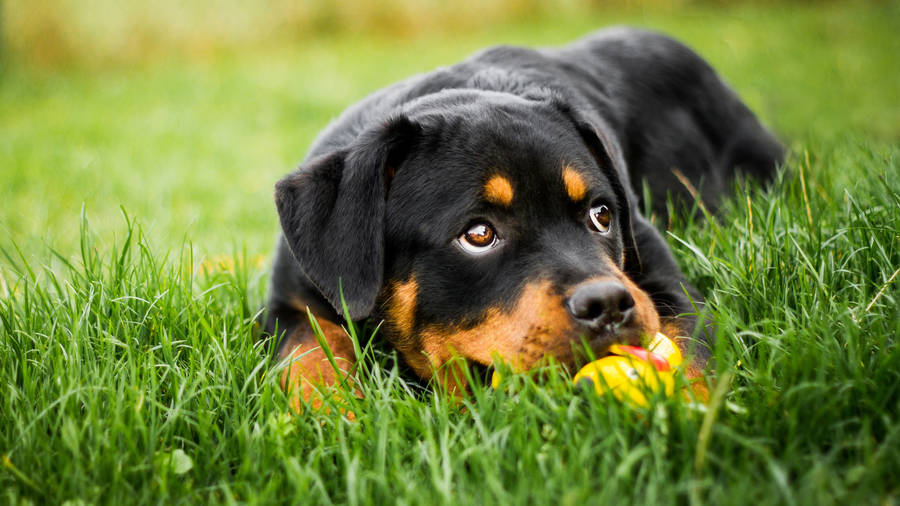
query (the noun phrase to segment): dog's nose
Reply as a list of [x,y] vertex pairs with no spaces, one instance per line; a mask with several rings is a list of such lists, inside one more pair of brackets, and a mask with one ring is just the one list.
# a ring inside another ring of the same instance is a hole
[[599,330],[604,327],[620,325],[629,321],[633,314],[634,300],[630,293],[623,284],[615,281],[591,281],[578,286],[567,302],[567,308],[570,314],[581,324],[593,330]]

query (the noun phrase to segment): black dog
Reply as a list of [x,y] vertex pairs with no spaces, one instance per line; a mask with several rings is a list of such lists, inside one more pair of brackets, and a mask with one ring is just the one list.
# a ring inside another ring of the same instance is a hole
[[671,337],[701,335],[691,371],[697,374],[707,356],[696,316],[687,316],[702,299],[686,282],[660,234],[640,213],[642,184],[648,183],[655,213],[666,214],[666,197],[686,198],[687,186],[699,188],[704,205],[712,208],[738,172],[763,180],[769,179],[783,158],[783,148],[705,62],[687,47],[665,36],[635,29],[613,28],[558,49],[490,48],[459,64],[414,77],[377,92],[347,110],[319,136],[301,167],[276,184],[276,202],[283,230],[272,272],[267,329],[280,337],[279,356],[296,358],[284,377],[285,387],[301,386],[305,397],[314,382],[335,382],[335,374],[318,347],[308,322],[307,307],[317,317],[331,350],[348,367],[354,360],[353,348],[339,324],[343,318],[341,290],[351,319],[385,321],[379,333],[421,378],[430,378],[455,354],[474,364],[489,365],[496,356],[523,370],[550,356],[571,367],[583,359],[574,351],[586,344],[600,357],[613,342],[635,342],[660,330]]

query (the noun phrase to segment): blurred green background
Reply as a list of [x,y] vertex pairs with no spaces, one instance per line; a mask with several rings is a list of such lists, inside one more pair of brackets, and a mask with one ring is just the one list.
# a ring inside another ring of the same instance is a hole
[[124,229],[119,206],[143,223],[153,241],[171,249],[188,240],[204,255],[229,254],[242,247],[258,259],[269,252],[278,229],[271,195],[274,181],[299,163],[317,133],[346,106],[378,88],[409,75],[455,62],[490,44],[558,45],[605,25],[625,23],[662,30],[688,43],[711,62],[749,104],[796,152],[803,152],[809,140],[842,142],[852,137],[866,143],[895,145],[900,137],[900,36],[900,8],[896,2],[617,2],[508,0],[455,2],[392,0],[386,2],[176,1],[141,2],[52,0],[8,1],[2,3],[3,48],[0,86],[0,247],[9,249],[13,242],[29,255],[45,255],[47,243],[65,255],[76,250],[82,204],[94,230],[105,240]]

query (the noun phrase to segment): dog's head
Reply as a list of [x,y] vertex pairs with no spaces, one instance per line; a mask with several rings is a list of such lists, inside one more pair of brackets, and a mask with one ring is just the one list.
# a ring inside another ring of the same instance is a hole
[[341,315],[341,292],[352,319],[376,318],[385,322],[381,332],[420,376],[427,377],[456,353],[472,362],[488,366],[497,355],[518,369],[526,369],[551,356],[563,364],[574,364],[580,359],[575,350],[590,346],[598,357],[614,342],[637,342],[642,334],[655,334],[661,323],[651,299],[627,275],[639,266],[632,235],[632,198],[620,176],[623,163],[615,143],[599,119],[586,117],[562,100],[549,95],[528,99],[500,93],[468,90],[444,92],[413,103],[402,112],[359,134],[351,146],[315,158],[277,184],[276,200],[285,236],[304,273]]

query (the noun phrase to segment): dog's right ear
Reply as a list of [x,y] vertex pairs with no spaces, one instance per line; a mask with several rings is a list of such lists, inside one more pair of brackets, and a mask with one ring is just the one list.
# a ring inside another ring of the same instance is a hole
[[359,320],[369,315],[382,284],[384,267],[384,220],[387,192],[395,169],[409,149],[420,128],[405,117],[399,117],[362,132],[349,146],[310,160],[276,184],[275,199],[284,236],[303,272],[340,315],[344,315],[341,300],[341,290],[352,320]]

